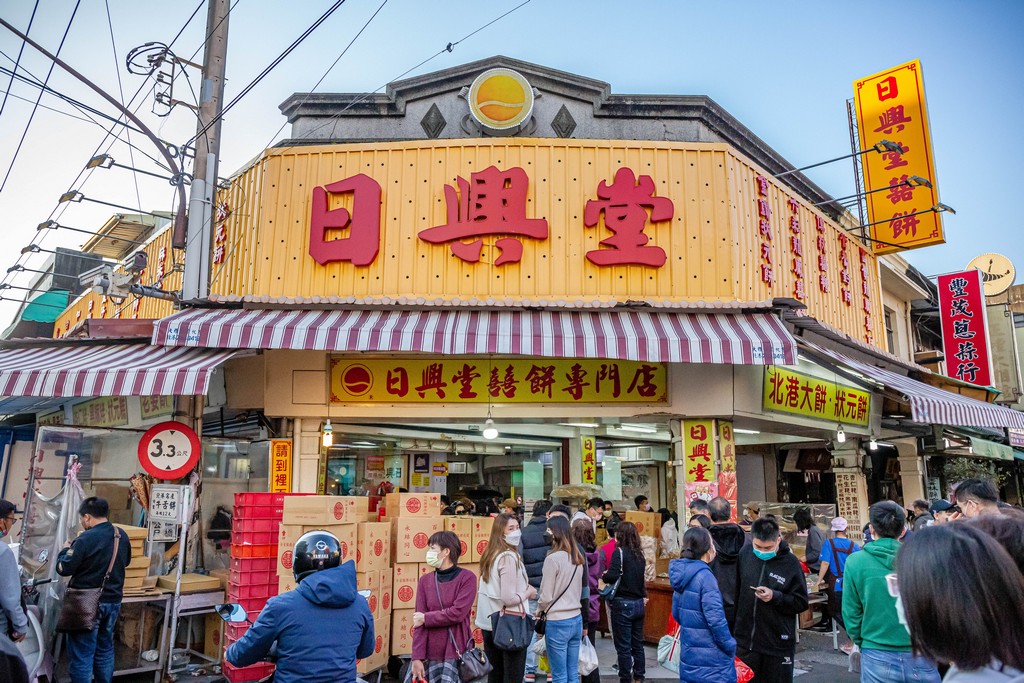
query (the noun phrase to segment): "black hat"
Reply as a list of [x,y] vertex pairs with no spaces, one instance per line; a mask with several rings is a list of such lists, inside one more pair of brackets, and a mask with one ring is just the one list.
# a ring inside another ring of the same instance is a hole
[[956,506],[952,503],[943,499],[939,499],[932,502],[930,506],[930,511],[934,513],[937,512],[944,512],[950,510]]

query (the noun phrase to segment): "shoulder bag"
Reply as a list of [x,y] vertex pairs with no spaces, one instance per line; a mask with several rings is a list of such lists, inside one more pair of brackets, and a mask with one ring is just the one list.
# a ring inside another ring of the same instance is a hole
[[613,585],[609,586],[606,585],[601,591],[601,595],[605,600],[607,604],[614,600],[620,585],[625,570],[624,563],[624,557],[622,553],[622,548],[617,548],[620,561],[620,576]]
[[492,613],[489,617],[492,627],[492,635],[495,648],[507,651],[522,651],[528,647],[532,639],[534,624],[534,620],[525,607],[522,612],[509,610],[503,607],[499,612]]
[[98,615],[99,602],[106,582],[111,574],[118,551],[120,533],[115,526],[113,552],[107,570],[99,587],[95,588],[78,588],[66,587],[56,627],[56,631],[65,633],[78,632],[88,632],[95,628]]
[[[461,652],[456,642],[452,629],[448,626],[448,633],[457,655],[456,664],[462,683],[473,683],[487,677],[494,668],[488,660],[484,651],[476,648],[473,643],[472,638],[468,641],[466,649]],[[444,610],[439,586],[439,582],[435,573],[435,586],[440,607]]]
[[[547,612],[546,611],[538,615],[537,619],[534,625],[534,630],[536,634],[541,636],[545,635],[546,630]],[[552,605],[556,604],[564,595],[575,579],[576,573],[579,569],[579,565],[576,565],[572,577],[558,597],[550,604]]]

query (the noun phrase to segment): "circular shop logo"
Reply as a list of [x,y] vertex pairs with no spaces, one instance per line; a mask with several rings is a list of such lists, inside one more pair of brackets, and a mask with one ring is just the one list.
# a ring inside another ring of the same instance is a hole
[[361,364],[352,364],[345,368],[341,376],[341,382],[342,386],[347,393],[353,396],[361,396],[367,393],[372,388],[373,382],[372,374],[368,368]]
[[291,569],[293,564],[293,553],[291,550],[287,550],[282,554],[281,561],[283,566],[287,569]]
[[489,540],[482,540],[478,542],[476,547],[477,553],[482,554],[486,550]]
[[360,564],[362,557],[361,549],[357,547],[356,558],[356,562]]
[[334,504],[333,510],[333,514],[336,520],[341,520],[344,516],[344,505],[340,502]]
[[407,603],[411,601],[413,597],[413,589],[408,586],[401,586],[398,591],[398,595],[400,602]]
[[386,610],[390,610],[390,592],[383,592],[381,599],[381,603],[382,609]]
[[460,552],[461,556],[465,556],[467,554],[468,548],[467,543],[463,540],[460,539],[460,548],[461,548]]
[[341,545],[342,554],[342,558],[348,558],[349,556],[349,548],[347,542],[342,542]]
[[415,548],[420,549],[426,548],[428,544],[428,536],[424,533],[421,532],[416,534],[413,539],[413,543]]
[[374,555],[380,557],[383,553],[383,544],[382,539],[376,539],[373,547]]
[[380,653],[382,649],[383,645],[383,641],[382,636],[378,635],[376,638],[375,653]]
[[534,98],[532,86],[520,73],[504,68],[497,68],[486,71],[478,76],[471,85],[467,96],[472,117],[484,127],[494,130],[507,130],[518,126],[527,121],[532,113]]
[[421,501],[417,498],[410,498],[406,504],[407,509],[410,513],[414,514],[418,513],[421,509]]

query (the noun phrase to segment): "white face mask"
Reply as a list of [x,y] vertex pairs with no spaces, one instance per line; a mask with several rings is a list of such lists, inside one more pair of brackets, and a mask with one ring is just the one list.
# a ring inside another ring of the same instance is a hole
[[442,561],[439,556],[439,551],[432,549],[428,549],[426,553],[426,563],[430,566],[436,568],[440,568],[442,565]]
[[517,530],[504,534],[505,541],[508,545],[516,547],[519,543],[521,538],[521,530],[517,529]]

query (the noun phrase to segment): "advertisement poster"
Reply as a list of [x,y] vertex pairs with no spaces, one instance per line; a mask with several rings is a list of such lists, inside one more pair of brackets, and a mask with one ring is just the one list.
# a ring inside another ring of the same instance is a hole
[[602,464],[603,488],[607,500],[618,501],[622,499],[622,482],[621,459],[619,458],[604,456]]
[[544,498],[544,465],[540,462],[523,462],[523,495],[524,501],[534,501]]

